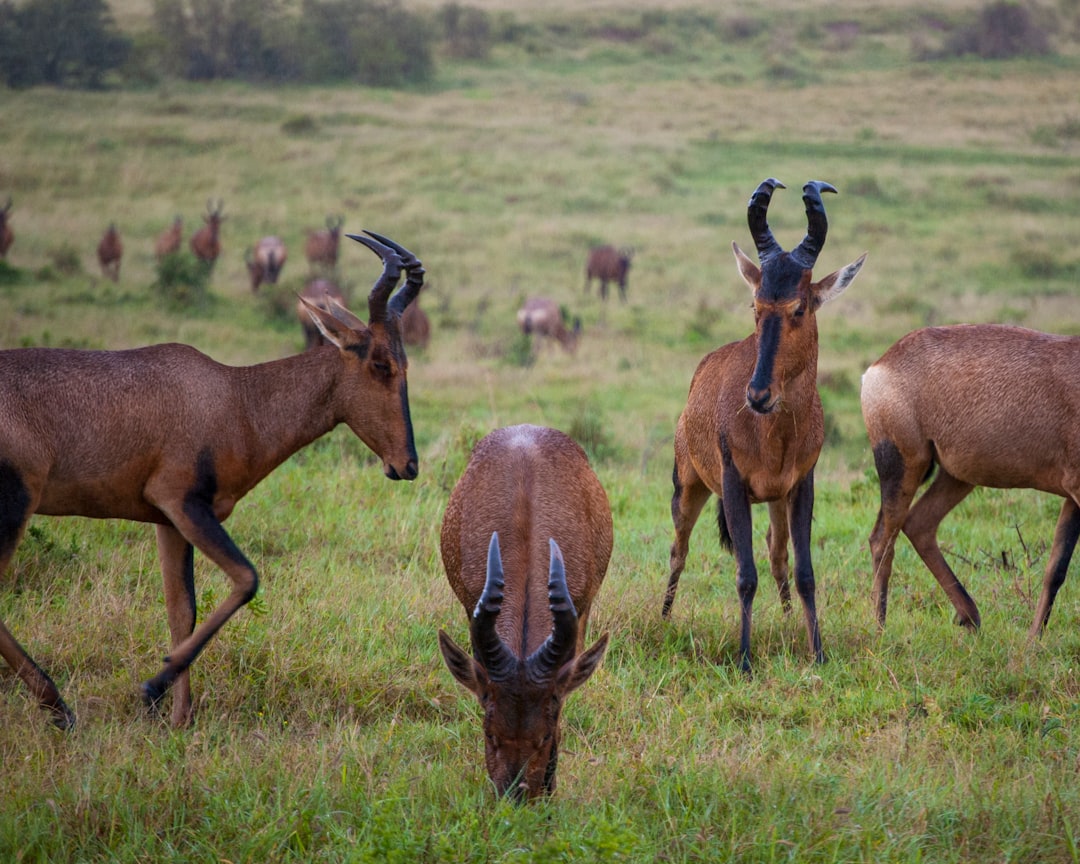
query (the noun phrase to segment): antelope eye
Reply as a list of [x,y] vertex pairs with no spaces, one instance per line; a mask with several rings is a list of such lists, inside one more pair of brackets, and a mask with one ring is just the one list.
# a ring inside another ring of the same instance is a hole
[[392,370],[389,363],[382,361],[372,361],[372,367],[375,373],[381,378],[388,379],[391,375]]

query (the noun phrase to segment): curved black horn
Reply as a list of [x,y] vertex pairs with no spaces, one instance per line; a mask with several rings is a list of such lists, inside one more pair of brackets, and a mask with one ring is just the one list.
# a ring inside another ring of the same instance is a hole
[[766,260],[783,251],[779,244],[774,238],[767,222],[767,212],[773,190],[777,188],[786,188],[782,182],[774,178],[769,178],[761,182],[751,197],[748,206],[748,224],[758,252],[760,261],[763,265]]
[[578,628],[578,616],[567,586],[564,561],[561,551],[554,539],[549,539],[550,560],[548,590],[550,607],[553,619],[553,632],[525,663],[529,678],[537,682],[548,681],[573,654],[576,647]]
[[492,680],[496,681],[505,680],[512,674],[516,666],[516,659],[502,641],[495,629],[495,621],[501,609],[503,597],[504,578],[497,532],[493,532],[489,545],[485,585],[474,612],[471,627],[471,636],[474,652]]
[[406,271],[407,276],[405,286],[390,299],[389,308],[392,313],[401,315],[405,309],[418,295],[423,286],[425,271],[419,259],[410,251],[389,238],[364,228],[364,233],[398,253],[401,260],[401,265]]
[[792,259],[804,269],[812,269],[825,243],[828,225],[824,206],[821,196],[822,192],[837,193],[837,189],[827,182],[810,180],[803,187],[803,199],[805,204],[808,223],[807,233],[803,241],[791,254]]
[[388,300],[399,279],[402,263],[396,249],[370,237],[356,234],[347,234],[346,236],[364,245],[380,257],[384,265],[383,273],[374,284],[368,297],[369,323],[385,323]]

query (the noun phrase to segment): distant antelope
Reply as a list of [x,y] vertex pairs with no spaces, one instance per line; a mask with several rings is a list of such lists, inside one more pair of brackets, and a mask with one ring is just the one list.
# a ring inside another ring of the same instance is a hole
[[181,216],[177,215],[170,227],[157,236],[155,243],[155,256],[158,261],[179,251],[181,246],[183,221]]
[[[333,314],[334,308],[345,308],[345,298],[335,282],[321,278],[316,278],[309,281],[304,287],[297,300],[297,314],[305,338],[305,350],[328,344],[320,328],[316,324],[308,309],[313,305],[328,314]],[[415,303],[415,298],[402,313],[402,322],[409,308]]]
[[581,330],[581,318],[574,318],[572,328],[568,329],[559,305],[549,298],[543,297],[533,297],[528,299],[517,313],[517,322],[522,332],[529,335],[534,334],[555,340],[569,353],[575,353]]
[[[874,577],[873,590],[879,625],[885,625],[889,581],[897,536],[902,530],[954,605],[960,625],[976,629],[982,622],[976,605],[945,560],[936,538],[940,522],[977,486],[1036,489],[1064,497],[1029,637],[1035,639],[1046,625],[1056,594],[1065,580],[1080,528],[1080,337],[1057,336],[1012,326],[983,324],[923,328],[901,338],[862,377],[861,404],[880,482],[881,506],[870,539]],[[928,490],[911,506],[918,487],[930,477],[936,465],[938,471]]]
[[5,258],[8,251],[14,240],[14,233],[10,226],[10,213],[12,206],[12,198],[9,196],[5,205],[0,210],[0,258]]
[[278,236],[267,236],[260,239],[253,248],[246,250],[244,259],[250,276],[252,293],[257,293],[262,284],[276,284],[287,258],[287,251],[284,241]]
[[583,650],[589,611],[607,570],[613,543],[612,517],[607,497],[579,444],[554,429],[523,425],[496,430],[479,442],[450,498],[441,530],[441,555],[450,585],[470,617],[471,655],[462,649],[441,629],[438,642],[446,664],[457,681],[475,694],[484,708],[485,762],[496,792],[518,800],[555,792],[560,712],[566,696],[584,683],[599,665],[609,640],[606,633],[588,650]]
[[189,246],[197,258],[209,267],[213,267],[221,251],[219,236],[221,223],[227,218],[223,215],[223,203],[220,199],[215,203],[211,198],[207,203],[207,212],[203,217],[205,225],[192,235]]
[[305,254],[307,259],[312,266],[321,266],[331,269],[336,268],[338,257],[340,235],[344,217],[328,217],[326,221],[327,229],[309,231],[305,246]]
[[815,606],[815,581],[811,558],[811,522],[814,497],[813,471],[824,440],[823,412],[816,384],[818,349],[817,309],[847,288],[862,267],[866,255],[815,283],[811,281],[812,269],[825,241],[828,224],[820,193],[837,191],[827,183],[812,180],[802,188],[809,227],[803,242],[788,254],[777,244],[767,223],[767,210],[773,190],[784,186],[772,177],[760,184],[748,203],[748,224],[761,260],[760,269],[733,243],[740,273],[753,292],[756,327],[751,336],[713,351],[701,361],[692,379],[686,406],[679,419],[675,436],[674,492],[670,506],[675,529],[663,615],[668,617],[688,552],[690,535],[706,501],[714,493],[719,496],[718,521],[722,545],[735,552],[741,613],[740,657],[743,670],[750,671],[751,608],[758,584],[751,534],[751,504],[769,502],[768,542],[771,567],[786,612],[790,607],[787,546],[790,535],[794,552],[796,587],[804,606],[808,641],[818,663],[824,661]]
[[97,255],[102,272],[106,276],[116,282],[119,278],[120,269],[123,252],[123,245],[119,232],[114,223],[110,223],[97,248]]
[[601,298],[606,300],[608,293],[608,282],[613,282],[617,284],[621,301],[626,301],[627,279],[633,256],[633,249],[617,249],[611,245],[602,245],[591,249],[588,256],[586,271],[585,291],[588,292],[591,282],[594,278],[600,281],[599,290]]
[[421,349],[426,349],[430,340],[431,330],[430,320],[420,305],[419,296],[406,310],[401,320],[403,340],[406,345],[417,347]]
[[[343,422],[382,459],[384,474],[391,480],[416,478],[418,470],[406,383],[407,364],[397,320],[421,287],[424,269],[417,258],[393,241],[371,234],[354,238],[381,256],[385,265],[368,298],[368,324],[340,307],[330,315],[311,304],[308,310],[332,346],[249,367],[223,366],[188,345],[165,344],[121,352],[36,348],[0,351],[0,575],[5,571],[32,514],[118,518],[155,524],[172,643],[162,671],[142,685],[143,701],[153,707],[174,684],[173,725],[184,726],[191,720],[190,665],[226,621],[257,593],[258,572],[221,526],[239,500],[290,455]],[[0,654],[23,680],[58,727],[71,727],[75,718],[52,681],[0,623]],[[225,571],[233,589],[197,628],[193,560],[194,547]],[[406,285],[393,295],[403,269]]]

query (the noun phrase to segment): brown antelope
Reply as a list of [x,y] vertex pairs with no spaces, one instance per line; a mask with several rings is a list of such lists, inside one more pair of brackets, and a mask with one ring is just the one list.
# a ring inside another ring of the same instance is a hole
[[608,293],[608,282],[615,282],[618,286],[620,299],[625,302],[626,294],[627,278],[633,255],[633,249],[617,249],[611,245],[602,245],[591,249],[587,258],[585,289],[587,293],[594,278],[600,281],[599,290],[601,298],[606,300]]
[[12,206],[12,198],[9,196],[5,205],[0,210],[0,258],[5,258],[8,251],[14,240],[14,234],[10,226],[10,213]]
[[190,247],[196,257],[208,267],[212,268],[220,253],[221,249],[219,237],[221,223],[227,218],[223,215],[223,203],[220,199],[215,203],[211,198],[207,203],[207,212],[203,217],[205,225],[193,234],[190,240]]
[[[335,308],[344,308],[346,304],[343,294],[334,282],[321,278],[314,278],[307,283],[298,297],[296,311],[305,338],[305,350],[328,344],[320,329],[315,323],[313,317],[308,311],[309,307],[314,306],[331,315]],[[403,330],[405,315],[412,304],[411,302],[402,314],[401,323]]]
[[305,254],[308,261],[313,267],[320,266],[330,269],[336,268],[338,257],[340,234],[344,221],[344,217],[328,217],[326,221],[327,229],[309,231],[305,246]]
[[420,306],[419,296],[406,310],[402,317],[402,328],[403,340],[406,345],[426,349],[430,341],[431,327],[428,316]]
[[609,639],[606,633],[589,649],[582,651],[590,608],[606,572],[613,544],[612,517],[607,497],[579,444],[554,429],[523,425],[494,430],[475,447],[464,473],[451,494],[441,530],[441,555],[450,585],[470,617],[471,656],[440,629],[438,644],[454,678],[477,697],[484,708],[485,764],[498,794],[521,800],[552,793],[556,785],[560,711],[567,695],[585,682],[600,663]]
[[97,255],[103,275],[111,279],[118,282],[123,251],[123,245],[119,232],[114,223],[110,223],[97,248]]
[[251,281],[251,289],[253,293],[258,293],[261,284],[276,284],[287,258],[287,251],[284,241],[278,236],[267,236],[260,239],[254,247],[246,250],[244,258]]
[[155,257],[159,262],[165,257],[176,253],[180,250],[182,239],[182,231],[183,221],[181,216],[177,215],[170,227],[157,236],[155,243]]
[[[154,707],[174,684],[173,725],[184,726],[191,720],[190,665],[226,621],[257,593],[258,572],[221,526],[239,500],[290,455],[343,422],[383,461],[384,475],[393,480],[415,478],[418,470],[406,386],[407,359],[400,340],[398,318],[421,287],[424,269],[414,255],[392,241],[370,233],[356,239],[381,256],[385,268],[370,292],[368,324],[340,307],[329,314],[311,304],[309,311],[333,346],[242,369],[221,365],[188,345],[168,344],[118,352],[36,348],[0,351],[0,574],[5,570],[32,514],[118,518],[155,524],[172,645],[161,672],[141,685],[144,702]],[[0,654],[23,680],[58,727],[71,727],[75,718],[52,681],[0,623]],[[192,549],[197,548],[229,576],[232,592],[197,628]],[[407,275],[405,285],[391,297],[403,269]]]
[[758,583],[751,534],[751,504],[769,503],[770,528],[767,537],[771,567],[785,611],[790,609],[787,544],[790,537],[794,553],[796,587],[803,604],[810,647],[818,663],[824,661],[815,606],[815,581],[811,557],[811,524],[814,495],[813,471],[824,440],[823,412],[816,384],[818,349],[817,309],[847,288],[861,268],[867,255],[816,282],[811,282],[812,269],[825,241],[828,224],[820,193],[837,191],[827,183],[811,180],[802,189],[809,227],[803,242],[789,253],[780,248],[767,223],[767,211],[773,190],[784,186],[772,177],[760,184],[748,203],[748,224],[761,260],[760,268],[733,242],[733,249],[741,275],[753,292],[755,332],[742,341],[726,345],[707,355],[696,369],[675,436],[674,492],[670,506],[676,534],[670,553],[670,572],[662,615],[668,617],[688,552],[690,535],[711,492],[719,496],[718,521],[722,545],[735,553],[741,613],[740,657],[743,670],[750,671],[751,608]]
[[571,329],[567,329],[562,310],[553,300],[545,297],[528,298],[517,314],[517,321],[522,332],[528,335],[533,334],[555,340],[569,353],[574,353],[581,330],[581,318],[575,318]]
[[[861,404],[880,483],[881,505],[870,539],[874,577],[873,590],[879,625],[885,625],[888,588],[897,536],[902,530],[952,602],[961,625],[978,629],[981,619],[977,607],[942,555],[936,536],[940,523],[976,486],[1036,489],[1064,497],[1029,638],[1036,639],[1046,624],[1056,595],[1064,581],[1080,531],[1080,435],[1076,422],[1080,412],[1080,337],[1057,336],[1013,326],[983,324],[923,328],[901,338],[862,377]],[[937,474],[928,489],[912,507],[913,496],[937,466]]]

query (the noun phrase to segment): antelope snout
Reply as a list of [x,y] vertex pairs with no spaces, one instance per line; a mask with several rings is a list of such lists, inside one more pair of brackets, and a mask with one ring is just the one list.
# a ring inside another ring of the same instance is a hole
[[384,473],[387,478],[393,480],[412,480],[416,478],[418,474],[418,464],[416,460],[410,460],[400,473],[394,465],[387,463],[385,467]]
[[769,414],[775,409],[778,403],[778,397],[774,397],[770,388],[758,389],[748,386],[746,394],[746,400],[749,407],[756,412],[762,414]]

